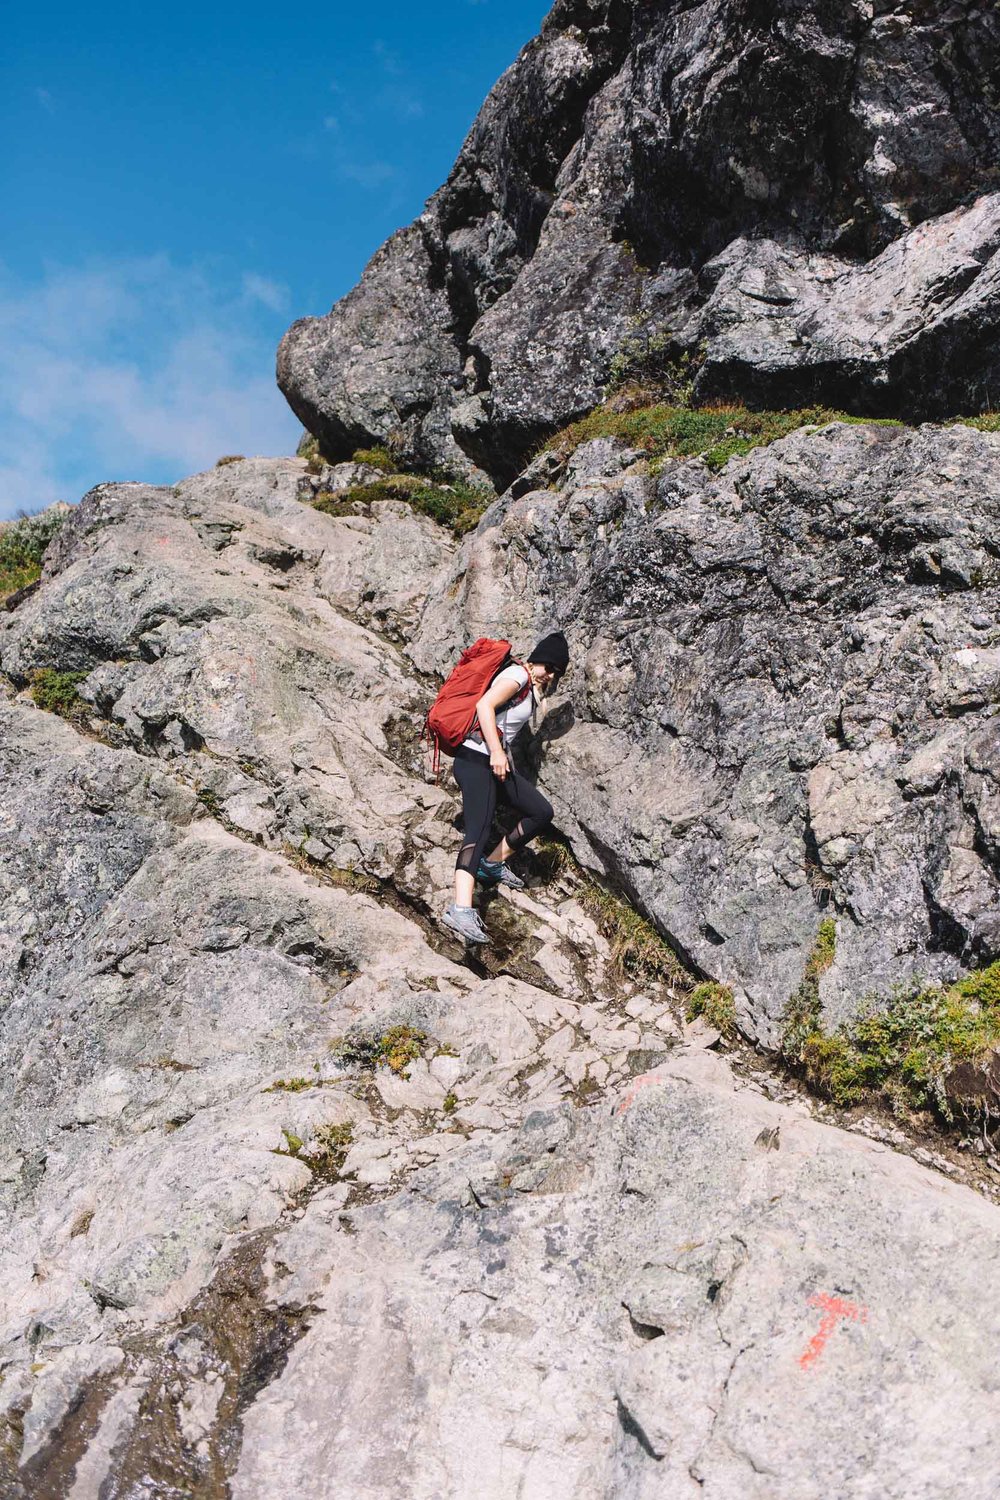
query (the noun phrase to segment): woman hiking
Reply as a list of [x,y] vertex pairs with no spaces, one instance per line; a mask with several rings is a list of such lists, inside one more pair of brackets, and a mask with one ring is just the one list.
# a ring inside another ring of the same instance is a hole
[[[456,862],[454,901],[443,913],[443,924],[469,942],[489,943],[489,935],[473,903],[475,880],[521,888],[524,882],[510,869],[507,860],[552,820],[553,806],[515,766],[509,753],[514,740],[532,715],[542,695],[552,690],[568,667],[569,653],[565,636],[559,631],[541,639],[524,665],[513,663],[499,672],[476,705],[476,724],[454,754],[454,773],[462,792],[465,838]],[[491,831],[498,797],[520,815],[517,825],[487,855],[486,850]]]

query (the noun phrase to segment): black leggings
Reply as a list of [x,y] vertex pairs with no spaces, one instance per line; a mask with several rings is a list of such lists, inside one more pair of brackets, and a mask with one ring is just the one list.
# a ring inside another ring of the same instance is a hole
[[462,792],[465,839],[456,862],[456,869],[476,875],[480,861],[488,846],[498,797],[522,816],[516,826],[506,837],[511,850],[522,847],[553,819],[553,807],[533,784],[512,768],[502,782],[491,770],[488,755],[461,745],[454,755],[454,773]]

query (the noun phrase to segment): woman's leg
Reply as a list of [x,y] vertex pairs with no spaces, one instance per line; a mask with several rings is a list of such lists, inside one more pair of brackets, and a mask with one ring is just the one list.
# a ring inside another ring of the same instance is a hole
[[553,819],[553,808],[547,798],[525,777],[513,769],[501,786],[501,794],[504,801],[521,815],[516,826],[487,857],[492,862],[506,861],[514,851],[523,847]]
[[463,804],[464,840],[456,861],[455,886],[455,905],[472,907],[476,873],[490,833],[496,808],[496,780],[490,768],[488,757],[476,751],[470,751],[463,755],[460,751],[454,759],[454,773],[462,792]]

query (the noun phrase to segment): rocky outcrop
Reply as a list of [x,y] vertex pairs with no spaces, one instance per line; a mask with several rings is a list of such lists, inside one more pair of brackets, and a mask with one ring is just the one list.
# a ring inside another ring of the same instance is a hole
[[[920,1152],[956,1182],[888,1148],[811,1119],[809,1106],[748,1053],[726,1063],[715,1031],[683,1020],[683,976],[625,975],[586,906],[580,872],[526,861],[529,890],[496,894],[487,916],[495,948],[472,960],[426,918],[445,899],[455,845],[453,788],[423,778],[412,735],[430,687],[401,651],[422,616],[425,653],[443,591],[460,579],[462,610],[514,579],[522,631],[540,619],[556,575],[588,634],[587,667],[570,687],[579,721],[550,715],[544,773],[585,853],[598,839],[574,793],[586,760],[629,745],[634,808],[651,788],[682,796],[684,762],[655,760],[664,734],[643,740],[619,696],[632,675],[607,644],[625,616],[608,593],[597,634],[598,578],[637,590],[659,557],[720,589],[704,630],[738,629],[760,665],[743,694],[761,715],[793,700],[765,689],[768,634],[742,592],[768,524],[787,537],[777,578],[805,646],[811,639],[809,548],[846,570],[850,546],[869,547],[849,467],[911,475],[910,502],[887,515],[887,557],[850,572],[850,588],[896,602],[917,594],[943,645],[938,655],[896,615],[900,682],[930,670],[949,727],[963,731],[964,760],[940,779],[926,757],[906,761],[921,807],[988,806],[975,659],[948,656],[950,607],[973,596],[941,591],[981,549],[979,483],[920,502],[912,475],[990,451],[979,436],[835,429],[793,439],[713,480],[699,464],[676,465],[654,487],[612,449],[581,451],[563,489],[500,502],[461,558],[447,533],[393,501],[326,516],[307,506],[313,483],[301,460],[244,461],[168,489],[104,485],[85,499],[50,552],[40,590],[0,621],[0,1000],[2,1004],[0,1483],[5,1496],[111,1500],[153,1491],[238,1500],[295,1495],[544,1497],[736,1495],[794,1500],[866,1488],[881,1500],[993,1492],[998,1480],[989,1284],[1000,1252],[1000,1209],[960,1155]],[[33,706],[26,685],[41,668],[83,673],[69,723]],[[737,867],[766,873],[767,799],[761,790]],[[675,673],[677,746],[693,756],[697,703]],[[774,718],[773,784],[790,809],[802,783],[779,769],[791,722]],[[827,744],[830,765],[881,740],[872,720],[844,710],[855,752]],[[634,815],[618,805],[622,879],[633,882]],[[796,500],[805,473],[826,474],[830,505]],[[882,840],[904,847],[892,818],[865,835],[876,866]],[[710,641],[679,631],[679,643],[710,660]],[[821,729],[821,691],[797,677]],[[832,677],[842,630],[822,636]]]
[[822,915],[837,918],[837,954],[820,987],[830,1017],[852,1015],[863,997],[916,976],[949,978],[1000,955],[1000,897],[995,823],[1000,750],[997,734],[1000,438],[970,429],[835,424],[801,432],[712,473],[700,460],[667,462],[657,478],[622,445],[603,439],[579,448],[560,479],[550,453],[490,510],[453,565],[452,583],[430,601],[411,652],[422,668],[441,667],[463,641],[504,628],[526,642],[559,624],[571,635],[574,665],[565,703],[549,720],[543,775],[562,822],[594,865],[622,884],[697,967],[737,988],[743,1028],[769,1045],[779,1040],[782,1012],[800,983]]
[[536,37],[493,89],[447,181],[415,223],[386,242],[354,290],[324,318],[302,320],[290,329],[279,352],[278,379],[293,408],[333,457],[376,439],[391,441],[414,460],[479,467],[506,484],[539,438],[594,405],[612,372],[664,370],[685,354],[698,366],[696,392],[782,405],[826,401],[860,413],[939,417],[991,404],[997,389],[1000,114],[986,80],[997,73],[1000,39],[996,10],[987,4],[803,6],[788,0],[750,7],[724,0],[693,8],[670,0],[559,0]]

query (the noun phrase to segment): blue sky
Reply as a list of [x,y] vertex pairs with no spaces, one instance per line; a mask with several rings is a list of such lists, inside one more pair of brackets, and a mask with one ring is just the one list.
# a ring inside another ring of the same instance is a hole
[[0,259],[0,518],[80,495],[105,479],[177,480],[229,452],[292,452],[300,430],[273,383],[274,350],[294,317],[323,312],[355,283],[368,257],[394,229],[412,219],[445,176],[487,90],[541,23],[549,4],[515,0],[280,6],[222,0],[143,7],[111,0],[92,5],[42,3],[7,12],[0,75],[0,202],[5,210]]

